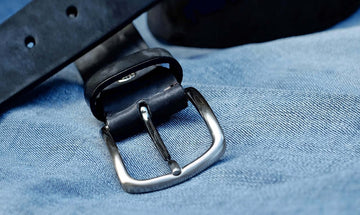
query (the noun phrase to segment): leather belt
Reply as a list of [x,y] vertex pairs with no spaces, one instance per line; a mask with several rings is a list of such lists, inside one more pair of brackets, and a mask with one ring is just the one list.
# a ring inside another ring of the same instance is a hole
[[[183,89],[181,83],[183,74],[181,66],[166,50],[158,48],[148,48],[130,21],[157,1],[129,1],[119,0],[107,1],[97,0],[90,3],[83,0],[63,0],[55,1],[35,0],[6,22],[0,26],[0,41],[9,40],[10,36],[20,32],[19,28],[14,31],[14,26],[25,26],[21,35],[14,38],[16,42],[2,43],[3,48],[0,52],[6,57],[0,63],[0,74],[4,77],[0,90],[0,107],[6,107],[18,95],[39,83],[81,55],[88,52],[76,61],[76,65],[84,81],[85,97],[94,116],[105,123],[101,130],[112,157],[117,174],[124,190],[131,193],[149,192],[169,187],[186,180],[208,167],[219,159],[225,150],[225,142],[223,133],[215,116],[206,101],[196,89],[192,88]],[[206,123],[213,138],[213,142],[211,146],[204,154],[188,165],[180,167],[178,163],[172,159],[155,125],[166,120],[173,114],[187,107],[188,100],[195,106]],[[146,129],[163,158],[168,164],[171,171],[169,174],[146,180],[138,180],[130,177],[121,158],[116,142],[142,131]],[[30,34],[19,43],[18,38],[23,38]],[[16,64],[22,57],[24,61]],[[28,23],[33,18],[34,23]]]
[[0,76],[3,81],[0,86],[0,106],[2,109],[7,108],[11,105],[16,97],[24,93],[51,76],[130,23],[136,17],[160,0],[113,0],[109,1],[99,0],[91,0],[91,4],[88,0],[33,0],[20,11],[1,24],[0,29]]

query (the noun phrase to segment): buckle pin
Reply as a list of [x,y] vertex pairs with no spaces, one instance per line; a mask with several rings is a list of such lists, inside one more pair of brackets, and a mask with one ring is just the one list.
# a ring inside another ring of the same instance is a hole
[[176,161],[172,160],[170,155],[159,133],[153,123],[151,119],[151,115],[149,109],[144,105],[143,104],[140,108],[141,115],[147,129],[148,133],[156,147],[165,161],[169,163],[168,164],[171,170],[173,175],[176,176],[180,174],[181,173],[181,169],[179,165]]

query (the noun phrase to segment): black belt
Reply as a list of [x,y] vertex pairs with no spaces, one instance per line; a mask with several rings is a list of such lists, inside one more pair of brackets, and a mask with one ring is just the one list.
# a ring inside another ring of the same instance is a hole
[[[91,1],[79,0],[61,0],[55,1],[35,0],[0,26],[0,40],[1,44],[0,55],[0,73],[2,82],[0,86],[0,108],[4,110],[13,104],[15,100],[21,98],[21,94],[29,90],[68,64],[77,59],[76,64],[84,80],[85,95],[94,116],[105,123],[102,132],[113,159],[117,174],[124,190],[132,193],[147,192],[165,188],[185,180],[203,170],[219,159],[225,149],[225,143],[223,133],[217,121],[208,104],[198,91],[193,88],[184,89],[181,85],[182,77],[182,70],[180,64],[165,50],[158,48],[148,48],[134,27],[130,24],[131,20],[157,2],[156,0],[114,0],[110,1],[96,0]],[[169,116],[187,107],[188,99],[193,103],[206,122],[213,138],[213,144],[203,155],[184,167],[180,167],[171,157],[154,125],[167,120]],[[146,128],[153,141],[164,159],[171,169],[171,173],[159,177],[146,180],[137,180],[129,176],[116,146],[116,142],[143,130]]]
[[16,97],[31,89],[102,42],[115,33],[123,28],[128,24],[136,17],[159,1],[157,0],[114,0],[110,1],[98,0],[76,0],[57,0],[53,1],[45,0],[34,0],[27,5],[20,11],[1,24],[0,29],[0,57],[1,61],[0,68],[0,75],[2,82],[0,86],[0,107],[5,108],[12,104]]

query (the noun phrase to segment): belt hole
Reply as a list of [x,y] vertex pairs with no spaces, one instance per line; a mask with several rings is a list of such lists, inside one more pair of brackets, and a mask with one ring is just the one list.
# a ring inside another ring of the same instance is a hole
[[35,38],[32,36],[27,36],[25,39],[25,46],[30,49],[32,49],[36,44]]
[[74,6],[69,6],[66,11],[67,16],[70,18],[76,18],[78,14],[78,11],[76,7]]

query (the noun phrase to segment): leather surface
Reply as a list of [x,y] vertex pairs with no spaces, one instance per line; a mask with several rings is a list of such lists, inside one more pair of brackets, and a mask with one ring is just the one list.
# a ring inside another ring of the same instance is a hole
[[[89,1],[85,0],[54,0],[50,1],[46,0],[34,0],[0,26],[0,78],[1,82],[0,87],[0,107],[3,111],[13,102],[15,97],[29,90],[49,77],[124,27],[128,24],[136,17],[159,1],[155,0],[114,0],[110,1],[96,0]],[[26,43],[29,38],[36,42],[32,48],[26,47]],[[75,17],[69,16],[75,12]]]
[[143,75],[135,81],[117,88],[112,91],[107,91],[101,97],[101,104],[105,107],[106,121],[110,129],[110,131],[115,141],[117,141],[133,135],[144,130],[144,124],[140,114],[140,105],[145,105],[151,113],[152,120],[157,124],[167,121],[171,115],[178,112],[187,107],[187,99],[183,89],[173,74],[170,69],[159,66],[144,75]]
[[97,106],[97,100],[101,93],[105,88],[109,86],[123,77],[147,68],[154,65],[161,64],[169,63],[169,70],[173,72],[174,77],[176,77],[176,80],[180,83],[182,79],[182,70],[180,65],[166,50],[162,49],[147,49],[124,57],[116,61],[102,69],[97,72],[91,76],[85,84],[85,96],[95,117],[103,121],[104,117],[101,110],[104,108]]
[[[146,105],[150,111],[154,122],[157,124],[166,120],[173,114],[187,107],[187,100],[180,84],[182,80],[182,69],[179,63],[173,58],[169,52],[163,49],[149,49],[141,36],[133,25],[129,25],[76,61],[76,65],[81,75],[84,82],[85,92],[85,97],[91,109],[94,116],[108,125],[112,136],[116,141],[131,136],[144,129],[144,124],[139,113],[140,105]],[[127,81],[124,81],[123,77],[127,77]]]
[[[144,129],[144,124],[139,115],[139,105],[144,104],[149,108],[155,122],[159,122],[163,121],[173,114],[187,107],[187,100],[180,84],[182,80],[182,69],[180,65],[166,50],[156,48],[142,50],[117,60],[105,66],[89,77],[85,84],[85,96],[95,117],[102,121],[106,122],[109,126],[114,139],[118,140],[131,135]],[[122,83],[118,81],[127,76],[132,77]],[[164,67],[163,64],[168,64],[168,67]]]
[[87,53],[76,61],[75,63],[85,83],[86,83],[90,76],[91,76],[99,70],[117,60],[141,50],[149,48],[147,44],[146,44],[137,30],[133,24],[129,24],[129,25],[122,29],[111,37]]
[[[94,116],[108,125],[112,136],[116,141],[131,136],[144,129],[144,124],[139,113],[140,105],[146,105],[150,111],[153,120],[156,125],[166,120],[173,114],[187,107],[187,100],[182,87],[180,84],[182,80],[182,69],[179,63],[173,58],[169,52],[163,49],[149,49],[147,45],[135,27],[131,24],[123,29],[76,61],[76,65],[82,77],[85,86],[85,97],[88,102]],[[125,76],[128,81],[123,81]]]

